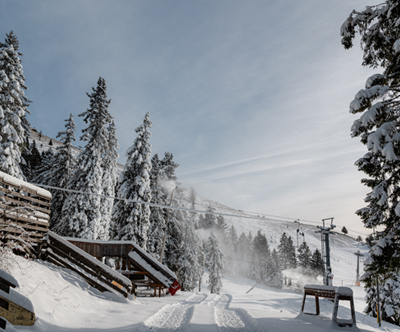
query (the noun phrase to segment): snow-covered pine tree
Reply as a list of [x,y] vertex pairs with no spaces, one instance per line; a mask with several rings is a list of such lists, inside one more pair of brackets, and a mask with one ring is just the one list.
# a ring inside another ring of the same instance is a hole
[[219,247],[219,240],[212,233],[208,240],[206,247],[206,266],[209,272],[209,277],[207,282],[210,293],[215,293],[219,294],[222,288],[222,279],[223,275],[222,273],[224,269],[224,256]]
[[165,180],[172,181],[177,181],[177,176],[176,178],[175,172],[176,168],[180,166],[173,159],[173,154],[169,152],[165,152],[164,157],[161,161],[161,168],[162,168]]
[[384,315],[382,318],[384,320],[397,325],[400,325],[400,275],[394,274],[390,277],[386,278],[382,292],[379,297],[382,298],[382,306],[383,310],[382,311]]
[[32,143],[30,143],[28,136],[26,136],[24,145],[22,151],[21,156],[23,160],[20,166],[23,173],[26,178],[26,181],[31,182],[36,175],[39,167],[41,167],[42,157],[36,146],[35,140],[32,140]]
[[6,37],[4,43],[0,43],[0,141],[0,170],[18,178],[25,179],[20,166],[21,160],[21,149],[23,145],[25,136],[29,134],[29,124],[26,115],[30,113],[28,108],[30,101],[26,98],[24,90],[28,89],[26,88],[20,56],[23,54],[19,52],[19,42],[12,30]]
[[[32,181],[36,183],[62,188],[67,188],[68,183],[75,166],[75,159],[72,153],[72,142],[75,141],[75,133],[76,127],[71,113],[69,118],[65,120],[65,131],[59,132],[57,136],[63,144],[57,147],[54,155],[51,148],[44,152],[43,153],[43,160],[41,165],[37,172],[36,176]],[[50,224],[50,229],[53,229],[61,219],[61,214],[65,199],[68,195],[65,191],[50,189],[52,194]]]
[[242,233],[239,237],[237,243],[238,268],[239,272],[242,276],[249,277],[249,271],[251,271],[250,267],[251,253],[251,240],[247,237],[245,233]]
[[216,236],[219,240],[221,244],[222,251],[226,253],[229,249],[228,232],[229,227],[225,221],[225,220],[224,216],[220,215],[216,217],[215,229],[214,231]]
[[111,234],[110,234],[113,227],[111,225],[112,211],[114,203],[114,199],[109,197],[114,197],[117,180],[117,167],[118,151],[119,147],[116,135],[116,127],[115,123],[112,119],[107,129],[108,135],[107,144],[105,148],[105,152],[102,165],[103,172],[102,183],[102,195],[106,197],[101,198],[100,210],[102,217],[102,221],[104,233],[99,234],[99,239],[104,241],[109,239]]
[[311,259],[311,263],[312,273],[316,276],[320,275],[322,276],[324,272],[324,264],[321,253],[318,249],[319,248],[316,248],[312,255]]
[[291,236],[287,237],[286,233],[284,232],[281,237],[280,239],[280,243],[278,246],[278,254],[280,261],[280,269],[283,270],[297,267],[296,257],[295,250]]
[[348,234],[348,231],[346,227],[344,225],[341,230],[342,233],[344,234]]
[[252,272],[252,278],[259,282],[266,284],[268,283],[268,276],[270,268],[271,253],[270,251],[268,242],[264,234],[259,230],[253,240],[252,247],[252,264],[251,268]]
[[[149,112],[144,117],[143,123],[139,127],[135,129],[137,136],[133,144],[126,152],[127,160],[120,181],[117,192],[117,196],[129,200],[151,202],[150,174],[151,170],[151,146],[149,142],[151,135],[150,130],[152,123],[149,117]],[[150,205],[133,202],[118,200],[114,206],[113,213],[113,223],[118,231],[116,238],[122,240],[130,240],[134,241],[145,250],[147,249],[148,233],[150,222]]]
[[[388,277],[399,274],[400,245],[398,245],[400,233],[400,125],[399,114],[400,92],[400,31],[399,27],[400,17],[400,3],[396,0],[387,0],[378,5],[366,7],[363,11],[353,11],[341,27],[342,43],[346,50],[352,47],[356,32],[360,35],[363,54],[363,66],[374,68],[381,67],[383,71],[368,78],[365,85],[365,89],[360,90],[350,104],[350,113],[361,115],[354,122],[351,129],[351,137],[360,137],[361,143],[367,147],[367,153],[355,162],[359,170],[368,175],[362,181],[370,190],[365,199],[367,206],[360,209],[356,212],[361,218],[367,228],[377,228],[382,229],[378,239],[370,249],[368,263],[364,265],[365,274],[363,276],[367,293],[367,313],[374,315],[374,306],[376,302],[375,280],[380,280],[382,289]],[[383,311],[383,316],[389,318],[392,313]]]
[[279,261],[278,254],[275,248],[274,248],[271,253],[271,258],[269,271],[268,280],[268,285],[276,288],[281,289],[282,287],[283,280],[283,276],[281,271],[279,267]]
[[[157,259],[159,259],[161,251],[165,229],[165,220],[167,212],[163,209],[158,207],[150,207],[150,225],[148,233],[149,234],[148,238],[147,249],[150,254]],[[163,176],[161,165],[161,161],[158,156],[158,154],[156,154],[152,157],[151,162],[152,166],[150,174],[151,202],[157,204],[166,205],[165,195],[161,184]]]
[[299,246],[298,251],[298,257],[297,255],[298,261],[298,266],[301,267],[306,274],[311,273],[310,268],[312,264],[312,254],[310,249],[307,243],[305,242],[304,242]]
[[238,236],[235,228],[232,224],[228,231],[227,237],[226,252],[226,259],[229,260],[229,264],[226,265],[226,272],[231,273],[229,274],[235,275],[240,272],[239,271],[239,260],[237,248]]
[[[199,227],[205,229],[215,229],[216,227],[216,218],[215,214],[211,213],[206,213],[204,217],[201,221],[201,224],[199,224]],[[209,206],[207,208],[207,212],[214,212],[214,210],[210,203]]]
[[202,242],[195,232],[193,224],[188,221],[188,214],[184,211],[178,211],[176,214],[180,227],[181,232],[180,237],[182,241],[178,250],[179,254],[175,259],[178,267],[177,272],[178,279],[182,287],[182,290],[187,290],[191,291],[197,286],[199,279],[204,271],[201,260]]
[[109,232],[107,225],[103,223],[103,217],[101,213],[101,200],[100,196],[103,192],[103,161],[104,157],[107,152],[108,140],[108,132],[106,126],[111,123],[112,118],[108,110],[110,102],[107,98],[106,90],[107,90],[105,79],[100,77],[97,82],[96,88],[92,88],[93,92],[91,94],[87,94],[90,99],[90,107],[84,112],[79,114],[89,126],[81,131],[84,133],[81,139],[88,142],[85,147],[78,157],[75,169],[69,181],[68,189],[83,192],[78,194],[75,193],[68,195],[64,203],[60,222],[56,225],[55,229],[60,235],[91,239],[98,239]]
[[197,195],[195,190],[192,186],[190,189],[189,196],[189,200],[191,203],[191,209],[195,209],[196,207],[196,199]]

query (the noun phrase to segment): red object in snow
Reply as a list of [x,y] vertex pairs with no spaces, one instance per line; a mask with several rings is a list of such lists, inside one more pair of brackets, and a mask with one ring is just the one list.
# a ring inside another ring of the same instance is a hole
[[168,291],[169,291],[169,292],[172,296],[175,295],[175,294],[181,287],[178,281],[176,279],[173,284],[171,286]]

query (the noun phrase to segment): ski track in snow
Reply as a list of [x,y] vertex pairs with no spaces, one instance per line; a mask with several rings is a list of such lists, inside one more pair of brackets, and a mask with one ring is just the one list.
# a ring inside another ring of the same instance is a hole
[[[155,331],[228,331],[248,331],[255,332],[260,331],[257,323],[244,309],[228,309],[233,296],[226,294],[218,295],[214,294],[208,295],[201,293],[196,293],[179,303],[165,306],[133,330],[138,332]],[[214,313],[210,315],[206,313]]]
[[250,331],[254,332],[259,331],[257,322],[243,309],[229,309],[229,306],[232,299],[232,296],[228,294],[217,295],[212,303],[215,307],[215,320],[220,331]]
[[206,294],[197,293],[192,295],[185,300],[177,304],[167,305],[163,307],[157,312],[152,316],[145,321],[141,326],[137,327],[134,331],[170,331],[185,331],[190,322],[190,320],[193,314],[194,306],[195,305],[202,302],[207,296]]

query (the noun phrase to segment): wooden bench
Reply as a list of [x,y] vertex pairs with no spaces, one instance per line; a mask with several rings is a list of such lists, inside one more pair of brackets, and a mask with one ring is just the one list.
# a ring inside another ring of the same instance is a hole
[[[341,327],[350,326],[356,325],[356,320],[354,302],[352,289],[347,287],[340,287],[317,285],[305,285],[302,305],[301,312],[305,313],[305,314],[318,315],[320,314],[319,297],[326,298],[334,300],[334,307],[333,312],[332,319],[337,325]],[[339,305],[339,300],[345,300],[350,302],[352,320],[341,319],[337,317]],[[314,296],[315,300],[316,314],[308,313],[304,312],[305,303],[307,295]]]
[[0,320],[0,329],[6,330],[7,321],[14,325],[32,326],[35,321],[35,316],[33,306],[30,300],[17,292],[13,288],[18,287],[18,283],[13,277],[3,270],[0,269],[0,317],[3,317]]

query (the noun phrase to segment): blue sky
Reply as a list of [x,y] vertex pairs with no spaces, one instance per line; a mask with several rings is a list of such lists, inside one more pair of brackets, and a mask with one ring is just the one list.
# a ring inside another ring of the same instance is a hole
[[153,122],[151,141],[154,153],[172,152],[180,165],[177,174],[184,187],[193,186],[200,195],[238,209],[315,221],[335,216],[335,224],[362,231],[362,224],[353,212],[362,206],[366,190],[360,183],[361,175],[353,163],[366,152],[359,140],[350,138],[350,127],[355,118],[347,112],[349,104],[369,76],[377,71],[361,67],[362,55],[358,45],[348,52],[341,47],[339,29],[352,10],[379,3],[374,0],[297,0],[263,1],[212,0],[80,1],[0,0],[0,31],[3,35],[13,29],[20,41],[28,98],[32,100],[30,121],[33,126],[54,137],[64,128],[64,120],[73,112],[79,131],[85,126],[78,114],[86,110],[90,102],[86,94],[101,76],[106,79],[111,112],[115,118],[120,146],[120,162],[124,163],[124,154],[135,138],[134,130],[148,111]]

